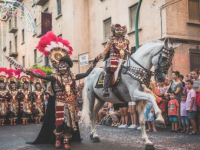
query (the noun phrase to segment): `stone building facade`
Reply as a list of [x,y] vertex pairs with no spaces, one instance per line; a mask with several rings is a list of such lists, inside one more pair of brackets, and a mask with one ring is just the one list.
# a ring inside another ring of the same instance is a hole
[[[26,68],[30,67],[36,63],[40,65],[48,65],[47,59],[38,52],[35,51],[41,32],[41,12],[47,12],[52,13],[52,29],[57,36],[62,35],[64,39],[68,39],[74,49],[74,53],[72,57],[74,64],[73,72],[78,73],[78,55],[82,53],[89,52],[89,59],[92,60],[105,48],[106,39],[110,34],[110,25],[117,23],[124,25],[127,25],[128,31],[127,35],[130,41],[130,46],[135,47],[135,17],[138,0],[59,0],[30,0],[28,1],[22,0],[22,2],[30,11],[36,23],[37,29],[37,34],[33,35],[33,33],[26,31],[26,29],[19,19],[15,24],[15,18],[9,18],[4,24],[6,32],[6,45],[4,48],[6,54],[13,56],[19,61],[23,63]],[[139,19],[139,35],[140,45],[141,45],[151,40],[160,39],[162,40],[168,36],[174,44],[181,43],[181,46],[176,50],[173,65],[169,72],[170,75],[171,70],[179,70],[184,76],[194,68],[200,68],[200,51],[198,47],[200,44],[200,0],[143,0],[141,7]],[[11,19],[12,21],[12,28],[16,28],[18,30],[10,34],[9,21]],[[80,67],[80,72],[83,72],[90,66]],[[5,67],[12,67],[5,60]],[[102,65],[100,62],[98,66]]]

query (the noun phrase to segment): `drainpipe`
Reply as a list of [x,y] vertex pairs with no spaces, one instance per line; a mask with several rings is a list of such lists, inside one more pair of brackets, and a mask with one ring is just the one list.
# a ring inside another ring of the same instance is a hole
[[142,1],[143,0],[139,0],[136,12],[135,25],[135,39],[136,47],[136,51],[139,47],[139,41],[138,28],[138,21],[140,8]]

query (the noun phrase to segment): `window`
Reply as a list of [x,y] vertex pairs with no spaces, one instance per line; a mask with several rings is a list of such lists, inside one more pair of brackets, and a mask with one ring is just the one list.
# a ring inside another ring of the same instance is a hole
[[43,11],[47,13],[48,11],[48,7]]
[[12,26],[12,22],[10,18],[9,23],[9,30],[10,30]]
[[189,0],[188,3],[189,20],[192,21],[196,21],[200,22],[200,0]]
[[[136,16],[137,4],[134,5],[130,7],[129,8],[129,12],[130,26],[130,31],[135,31],[135,20]],[[141,19],[138,19],[138,26],[140,26],[140,21],[139,20]]]
[[61,0],[57,0],[57,15],[60,15],[62,13]]
[[11,49],[12,45],[12,41],[10,41],[9,44],[9,52],[13,51]]
[[25,67],[25,56],[22,57],[23,67]]
[[22,31],[22,42],[24,43],[25,42],[25,38],[24,29]]
[[37,61],[37,50],[35,48],[34,53],[34,62],[36,65]]
[[34,21],[35,25],[37,25],[37,21],[35,17]]
[[17,41],[17,36],[15,36],[15,52],[17,52],[17,46],[18,48]]
[[10,64],[10,69],[12,69],[12,64]]
[[109,19],[104,20],[104,35],[105,41],[110,35],[111,37],[111,18],[107,18]]
[[17,28],[17,17],[14,17],[15,24],[15,28]]
[[45,56],[45,66],[49,66],[49,57],[47,56]]

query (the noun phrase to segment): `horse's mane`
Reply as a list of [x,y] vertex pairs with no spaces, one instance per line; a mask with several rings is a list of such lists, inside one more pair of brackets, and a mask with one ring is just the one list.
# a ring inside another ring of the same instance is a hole
[[162,41],[158,40],[153,40],[151,41],[150,41],[146,43],[139,47],[137,51],[134,53],[136,54],[140,52],[137,52],[143,49],[145,48],[143,47],[147,47],[148,45],[148,47],[154,44],[158,43],[162,43]]

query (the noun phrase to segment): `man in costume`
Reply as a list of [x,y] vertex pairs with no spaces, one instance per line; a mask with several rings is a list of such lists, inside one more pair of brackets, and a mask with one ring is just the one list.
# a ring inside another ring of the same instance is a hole
[[20,75],[20,82],[21,86],[20,95],[20,111],[22,114],[22,124],[25,125],[25,124],[28,125],[28,121],[30,117],[30,114],[32,114],[31,107],[32,109],[32,97],[30,89],[29,91],[30,81],[30,77],[23,72],[21,72]]
[[43,108],[44,94],[43,90],[42,85],[43,84],[41,79],[37,78],[34,78],[34,85],[35,89],[32,94],[33,100],[33,113],[35,121],[36,124],[41,123],[41,118],[44,114],[43,113]]
[[11,69],[9,70],[12,74],[12,78],[11,76],[8,80],[9,92],[9,100],[10,116],[9,118],[11,127],[12,125],[16,125],[16,123],[19,107],[19,101],[20,97],[19,92],[17,88],[17,82],[19,78],[19,73],[20,75],[21,70],[15,70]]
[[52,139],[52,132],[55,136],[55,147],[60,149],[61,145],[61,139],[63,139],[65,149],[70,149],[69,142],[70,139],[78,141],[81,141],[80,134],[77,121],[78,104],[76,99],[77,99],[78,92],[76,84],[76,80],[79,80],[87,76],[91,72],[95,65],[94,64],[88,69],[86,73],[74,75],[69,69],[73,67],[73,63],[69,56],[73,54],[72,53],[73,49],[72,48],[67,40],[63,40],[62,37],[57,37],[53,32],[49,32],[44,36],[42,37],[37,47],[37,49],[45,55],[48,55],[51,62],[56,71],[56,73],[49,75],[44,76],[27,70],[23,71],[34,77],[51,81],[51,85],[47,89],[50,95],[48,102],[47,111],[45,115],[44,122],[42,128],[38,137],[33,143],[41,144],[42,143],[49,143]]
[[105,65],[105,69],[106,73],[104,77],[104,91],[103,96],[105,97],[109,97],[108,84],[111,79],[112,76],[117,69],[119,63],[119,59],[126,59],[126,57],[124,51],[125,50],[129,52],[130,54],[129,45],[129,41],[125,36],[127,32],[127,30],[126,26],[122,26],[119,24],[114,24],[116,25],[111,25],[112,36],[111,36],[108,38],[105,50],[96,57],[96,60],[98,60],[104,57]]
[[0,126],[4,126],[4,123],[6,119],[6,116],[8,112],[8,101],[9,97],[8,96],[8,92],[9,92],[7,88],[6,90],[7,83],[7,79],[9,76],[7,72],[7,69],[5,68],[0,68]]

